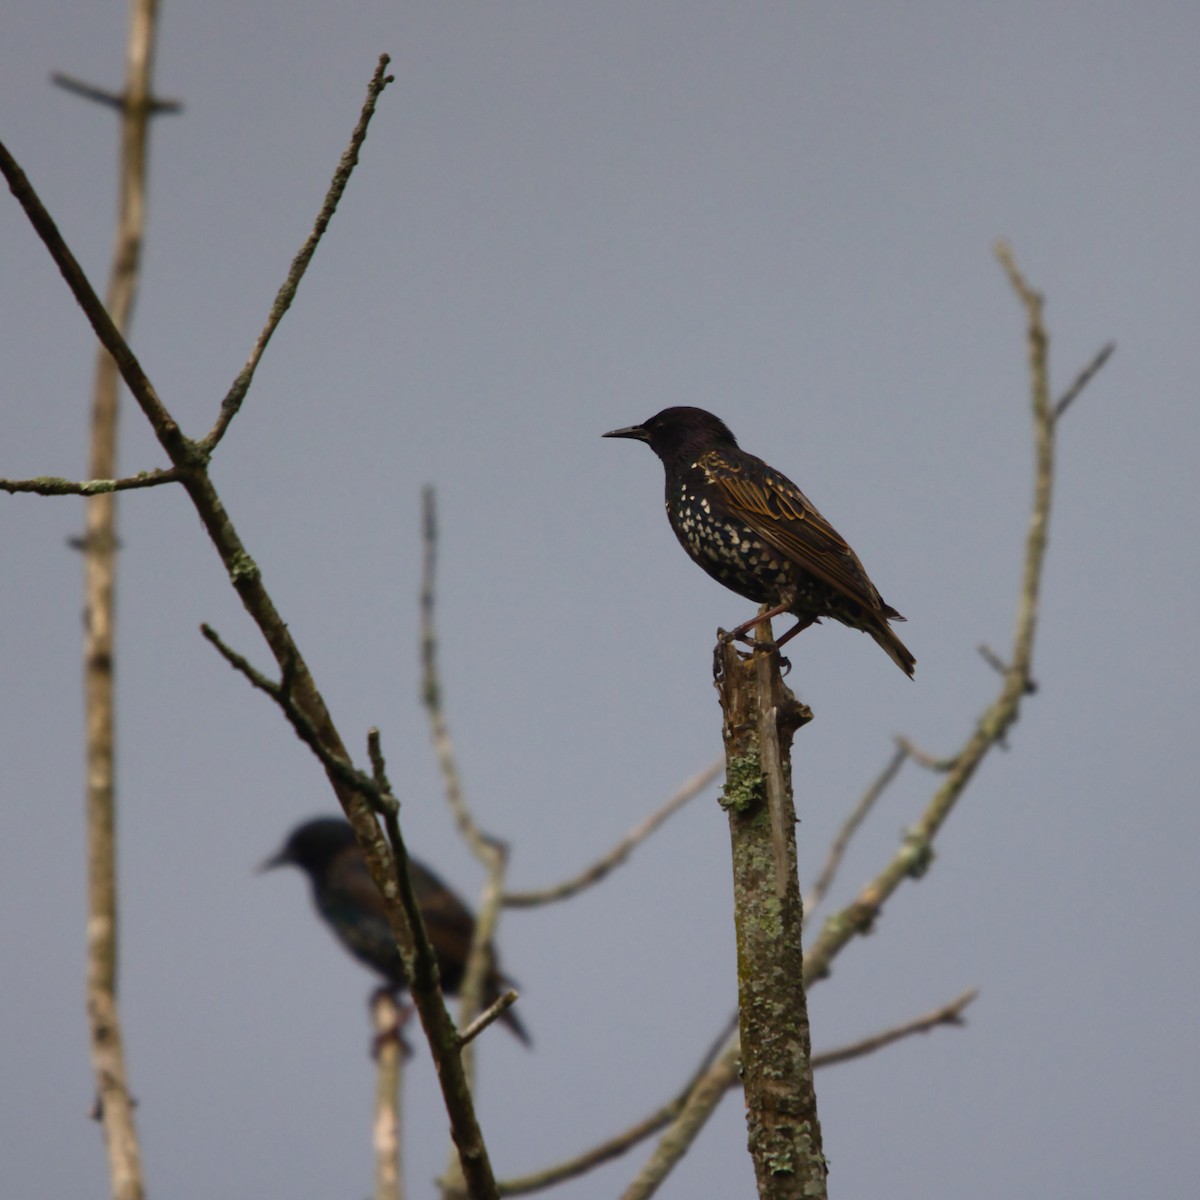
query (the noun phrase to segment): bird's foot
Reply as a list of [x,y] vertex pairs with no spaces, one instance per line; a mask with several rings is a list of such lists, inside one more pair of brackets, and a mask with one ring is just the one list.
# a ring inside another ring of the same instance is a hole
[[769,649],[774,648],[774,643],[762,642],[758,641],[747,632],[742,632],[738,630],[728,631],[719,629],[716,647],[717,651],[726,646],[736,642],[749,648],[747,653],[738,652],[743,659],[748,658],[756,649],[763,648]]
[[789,659],[779,653],[779,649],[783,641],[771,641],[743,638],[750,647],[749,653],[743,656],[744,660],[750,658],[757,653],[773,654],[777,657],[781,674],[785,675],[790,672],[792,664]]
[[387,1028],[379,1029],[372,1039],[370,1051],[373,1060],[378,1060],[383,1049],[387,1046],[393,1044],[397,1046],[403,1059],[407,1060],[413,1056],[413,1050],[404,1035],[404,1028],[411,1019],[415,1010],[411,1005],[401,1002],[390,988],[380,988],[372,995],[371,1006],[373,1013],[377,1002],[381,997],[388,997],[395,1015],[394,1020]]
[[[723,674],[723,669],[721,661],[723,648],[735,642],[741,642],[747,649],[735,648],[741,662],[748,661],[756,653],[760,652],[777,654],[782,641],[771,641],[759,640],[746,633],[740,633],[736,630],[732,631],[718,630],[718,636],[713,653],[713,670],[715,679],[720,680]],[[788,658],[779,655],[780,672],[785,675],[790,672],[792,665]]]

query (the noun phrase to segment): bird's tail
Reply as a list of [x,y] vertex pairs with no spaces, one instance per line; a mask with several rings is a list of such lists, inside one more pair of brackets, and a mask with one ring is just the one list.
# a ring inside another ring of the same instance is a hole
[[532,1040],[525,1026],[511,1007],[501,1015],[500,1019],[519,1040],[527,1047],[532,1046]]
[[866,630],[889,656],[910,678],[914,677],[916,659],[882,617],[868,624]]
[[[509,1007],[500,1015],[499,1020],[527,1047],[532,1046],[532,1040],[526,1028],[513,1007]],[[513,981],[505,976],[500,976],[485,986],[485,1007],[493,1003],[505,992],[514,986]]]

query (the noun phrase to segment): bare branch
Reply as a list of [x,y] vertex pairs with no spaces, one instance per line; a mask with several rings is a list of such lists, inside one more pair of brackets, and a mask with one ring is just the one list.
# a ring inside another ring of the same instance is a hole
[[399,803],[386,787],[381,786],[378,781],[355,768],[348,758],[331,750],[326,744],[319,729],[310,721],[293,696],[292,682],[286,677],[278,684],[259,671],[244,657],[227,645],[210,625],[201,624],[201,632],[234,669],[238,671],[257,689],[265,693],[280,707],[299,737],[322,763],[328,774],[365,799],[377,813],[399,810]]
[[946,773],[953,769],[959,760],[960,754],[942,757],[930,754],[917,745],[908,737],[898,736],[895,740],[898,747],[902,748],[911,759],[920,766],[937,773]]
[[405,918],[396,932],[411,994],[426,1033],[450,1122],[453,1145],[452,1165],[447,1168],[447,1178],[461,1184],[461,1191],[473,1200],[493,1200],[498,1194],[489,1155],[475,1113],[470,1080],[463,1058],[465,1052],[460,1035],[446,1007],[440,984],[440,970],[409,872],[409,856],[398,822],[398,807],[384,811],[384,821],[394,860],[394,873],[386,882],[385,899],[398,894]]
[[[484,1197],[496,1195],[490,1164],[475,1118],[469,1080],[461,1058],[465,1042],[448,1014],[440,987],[440,970],[408,872],[408,853],[398,822],[399,804],[389,786],[377,728],[368,732],[368,747],[374,775],[370,778],[330,747],[291,694],[295,672],[287,669],[278,685],[260,672],[243,657],[226,645],[212,628],[204,624],[201,631],[231,665],[279,705],[296,732],[320,760],[332,780],[352,790],[383,817],[391,849],[390,870],[381,878],[371,873],[386,902],[398,900],[403,910],[403,922],[392,925],[415,1003],[433,1054],[460,1158],[473,1193]],[[378,849],[360,837],[365,852]],[[517,999],[515,992],[495,1015]]]
[[368,87],[367,96],[348,146],[341,158],[311,232],[294,259],[284,282],[278,291],[267,319],[246,362],[223,400],[217,421],[201,443],[206,452],[211,453],[223,436],[245,399],[260,360],[275,330],[290,306],[317,247],[337,208],[355,166],[379,97],[395,77],[384,74],[391,59],[385,53],[380,58]]
[[[460,991],[458,1022],[471,1028],[482,1005],[485,983],[492,964],[492,945],[498,920],[508,855],[506,845],[480,828],[469,809],[464,796],[455,748],[444,710],[437,654],[436,591],[437,516],[435,491],[427,486],[422,493],[422,563],[420,597],[420,639],[422,666],[421,695],[430,725],[432,741],[443,779],[444,793],[457,827],[473,854],[485,866],[486,876],[477,908],[471,943]],[[452,1151],[440,1184],[446,1197],[462,1194],[461,1159]],[[474,1053],[469,1038],[460,1043],[463,1070],[468,1083],[474,1080]]]
[[501,903],[507,907],[531,907],[568,898],[598,882],[627,859],[633,850],[647,838],[672,815],[707,787],[725,769],[723,756],[688,779],[657,809],[632,829],[604,856],[570,879],[544,889],[504,893]]
[[736,1041],[720,1055],[694,1084],[685,1102],[630,1185],[622,1195],[621,1200],[648,1200],[691,1146],[725,1093],[739,1082],[741,1051],[740,1043]]
[[[113,357],[124,381],[177,468],[195,466],[197,455],[161,402],[139,362],[98,297],[25,174],[4,145],[0,143],[0,170],[56,264],[103,346]],[[115,472],[92,471],[97,477]]]
[[[118,377],[114,358],[101,348],[95,357],[89,471],[94,480],[112,484],[78,489],[86,496],[84,549],[84,664],[87,855],[87,1001],[91,1059],[107,1147],[111,1194],[115,1200],[141,1200],[145,1192],[141,1154],[128,1085],[118,1000],[118,894],[115,857],[117,814],[115,705],[113,667],[115,652],[116,528]],[[133,0],[126,50],[126,82],[121,106],[118,217],[108,280],[106,321],[118,341],[130,324],[138,286],[145,225],[146,162],[157,10],[156,0]],[[48,232],[58,233],[38,202]]]
[[66,74],[56,72],[51,74],[52,83],[80,97],[123,112],[127,109],[124,93],[110,91],[84,82]]
[[393,805],[398,812],[399,804],[395,799],[386,772],[386,763],[382,750],[380,730],[376,727],[371,727],[368,731],[367,738],[369,759],[372,765],[372,777],[381,794],[372,801],[378,803],[377,812],[384,816]]
[[983,713],[961,750],[947,762],[946,779],[933,795],[917,823],[909,829],[891,861],[862,889],[854,903],[828,920],[805,959],[805,977],[815,978],[826,973],[833,958],[852,938],[868,931],[885,901],[906,878],[922,876],[932,859],[932,841],[989,751],[1001,744],[1018,715],[1032,679],[1032,655],[1053,490],[1055,417],[1048,398],[1048,339],[1043,321],[1043,298],[1027,285],[1009,248],[1001,243],[995,252],[1026,312],[1035,457],[1035,481],[1011,656],[996,697]]
[[971,988],[948,1003],[929,1013],[856,1042],[814,1055],[813,1068],[830,1066],[867,1055],[912,1035],[928,1032],[940,1026],[962,1026],[965,1022],[962,1016],[964,1009],[978,996],[979,988]]
[[[1054,454],[1054,414],[1048,402],[1045,331],[1041,316],[1041,297],[1027,286],[1007,249],[1002,247],[996,252],[1026,310],[1030,361],[1030,380],[1036,463],[1034,496],[1027,534],[1012,657],[999,693],[980,718],[975,729],[957,755],[939,760],[922,753],[905,738],[897,741],[913,759],[946,775],[918,822],[908,830],[898,852],[849,907],[828,919],[815,943],[805,955],[803,975],[807,983],[827,975],[833,960],[853,937],[868,931],[884,903],[906,877],[920,877],[932,862],[932,841],[987,753],[1001,741],[1017,717],[1030,680],[1037,607],[1051,503]],[[654,1153],[624,1195],[623,1200],[646,1200],[687,1150],[724,1092],[738,1080],[740,1049],[735,1045],[715,1062],[659,1142]]]
[[825,862],[809,894],[804,901],[804,908],[806,924],[829,892],[851,840],[880,797],[896,776],[905,761],[911,755],[908,746],[898,741],[892,758],[865,792],[842,826],[832,844]]
[[58,477],[42,477],[20,480],[0,479],[0,490],[11,494],[26,493],[45,495],[78,495],[88,497],[155,486],[180,480],[180,474],[176,468],[143,471],[137,475],[118,479],[94,479],[82,481],[74,481]]
[[1007,674],[1009,668],[986,643],[982,643],[977,647],[977,651],[987,664],[993,668],[999,675],[1003,676]]
[[508,989],[473,1020],[459,1035],[459,1042],[461,1046],[465,1046],[471,1042],[515,1003],[519,998],[519,994],[514,989]]
[[402,949],[418,939],[417,967],[411,974],[411,992],[429,1042],[455,1143],[473,1199],[485,1200],[496,1195],[494,1177],[463,1070],[456,1031],[441,999],[435,960],[427,942],[406,870],[391,870],[407,862],[394,809],[384,814],[394,849],[390,854],[365,796],[378,791],[372,779],[353,770],[336,726],[294,639],[263,584],[259,568],[246,549],[207,472],[208,447],[185,438],[91,288],[79,265],[20,167],[4,147],[0,145],[0,169],[57,264],[100,339],[117,362],[121,375],[168,455],[228,573],[232,586],[259,628],[280,667],[283,685],[275,685],[302,721],[292,720],[298,733],[308,733],[363,850],[372,878],[384,899],[390,926]]
[[430,725],[431,737],[443,780],[444,794],[458,829],[473,853],[485,867],[490,865],[498,843],[480,829],[465,801],[455,748],[444,712],[438,655],[438,637],[436,623],[436,572],[438,532],[435,491],[431,486],[422,491],[422,565],[420,595],[420,640],[422,667],[421,696]]
[[[678,1136],[645,1165],[637,1181],[625,1193],[625,1200],[645,1200],[688,1148],[703,1125],[703,1110],[737,1085],[741,1050],[738,1041],[725,1045],[737,1028],[736,1012],[682,1091],[659,1109],[617,1135],[564,1162],[499,1184],[500,1195],[522,1195],[548,1188],[581,1175],[631,1150],[681,1115],[693,1092],[696,1096],[696,1109],[691,1119],[676,1131]],[[963,1025],[962,1013],[979,993],[974,988],[931,1012],[868,1038],[811,1056],[814,1069],[827,1067],[883,1049],[901,1039],[942,1026]]]
[[[678,1161],[687,1151],[726,1091],[738,1086],[741,1068],[741,1046],[737,1039],[690,1082],[683,1099],[668,1119],[674,1122],[621,1200],[647,1200]],[[941,1026],[962,1025],[962,1013],[979,992],[974,988],[931,1013],[853,1044],[813,1055],[813,1069],[823,1068],[882,1049],[903,1038]],[[638,1140],[655,1133],[656,1129],[646,1129]],[[502,1186],[502,1194],[509,1194],[510,1184]]]
[[620,1133],[577,1156],[531,1174],[504,1181],[498,1185],[501,1195],[517,1195],[542,1190],[583,1174],[597,1166],[620,1156],[667,1125],[679,1115],[692,1091],[707,1074],[736,1031],[739,1015],[735,1012],[706,1052],[690,1079],[675,1097],[657,1110]]
[[400,1140],[402,1081],[404,1051],[398,1030],[400,1014],[395,997],[384,987],[374,993],[371,1006],[372,1019],[376,1033],[377,1069],[374,1133],[375,1167],[375,1200],[403,1200],[403,1182],[400,1167]]
[[[985,643],[977,646],[977,651],[987,664],[1001,676],[1005,676],[1011,668]],[[1037,692],[1038,686],[1035,680],[1029,679],[1025,686],[1026,694],[1031,695]]]
[[[477,907],[470,948],[460,988],[458,1022],[470,1028],[474,1026],[483,1004],[486,981],[493,965],[493,945],[500,912],[500,903],[508,860],[507,847],[495,841],[489,843],[489,855],[486,861],[487,871]],[[475,1069],[472,1041],[475,1034],[460,1040],[464,1073],[469,1083],[474,1085]],[[519,997],[512,991],[512,999],[495,1013],[495,1017]]]

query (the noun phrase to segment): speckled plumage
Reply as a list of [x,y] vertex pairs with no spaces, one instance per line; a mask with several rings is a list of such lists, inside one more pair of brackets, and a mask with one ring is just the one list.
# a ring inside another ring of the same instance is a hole
[[[279,852],[262,865],[262,869],[294,864],[309,876],[316,908],[342,944],[355,958],[382,977],[396,991],[408,986],[405,971],[387,919],[384,904],[349,823],[341,818],[315,818],[295,828]],[[456,995],[461,987],[475,925],[471,911],[436,874],[410,856],[409,874],[438,962],[443,992]],[[499,970],[493,956],[485,981],[483,1002],[485,1007],[494,1002],[511,983]],[[498,1018],[526,1045],[530,1036],[511,1007]]]
[[666,510],[673,530],[686,551],[709,575],[747,599],[797,616],[799,624],[779,642],[826,616],[869,634],[911,678],[916,661],[887,623],[905,618],[884,602],[856,555],[794,483],[760,459],[741,450],[729,429],[719,418],[699,408],[675,407],[664,410],[641,425],[612,431],[604,435],[646,441],[663,462],[666,475]]

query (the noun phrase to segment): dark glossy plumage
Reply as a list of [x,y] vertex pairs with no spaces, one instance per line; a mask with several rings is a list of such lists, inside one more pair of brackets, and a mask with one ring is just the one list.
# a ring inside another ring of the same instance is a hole
[[[694,407],[671,407],[640,425],[611,431],[603,436],[644,440],[663,462],[666,475],[666,510],[674,532],[693,560],[714,578],[747,599],[797,616],[799,624],[780,639],[780,643],[825,616],[870,634],[906,674],[913,676],[915,660],[887,623],[905,618],[884,602],[856,555],[795,484],[762,460],[741,450],[727,426],[713,414]],[[740,634],[754,623],[753,619],[734,632]]]
[[[387,920],[384,905],[348,821],[340,818],[316,818],[295,828],[279,852],[263,864],[261,870],[287,865],[297,866],[308,875],[316,908],[345,948],[397,990],[405,987],[407,982],[402,962]],[[473,914],[438,876],[410,856],[409,873],[439,965],[443,992],[457,995],[462,982],[475,925]],[[512,983],[500,972],[493,956],[484,990],[485,1007],[498,998]],[[529,1044],[529,1036],[511,1007],[500,1018],[521,1041]]]

